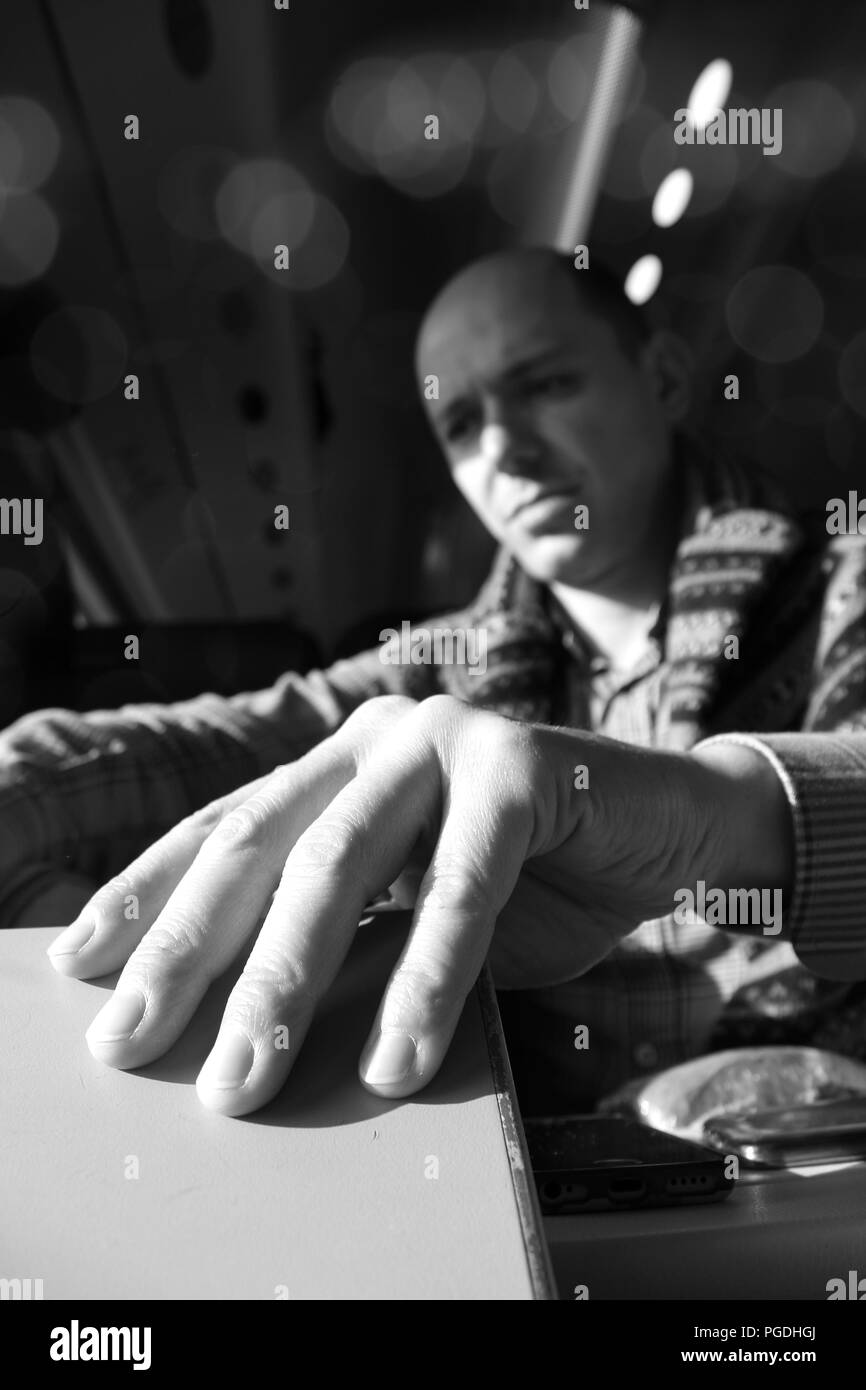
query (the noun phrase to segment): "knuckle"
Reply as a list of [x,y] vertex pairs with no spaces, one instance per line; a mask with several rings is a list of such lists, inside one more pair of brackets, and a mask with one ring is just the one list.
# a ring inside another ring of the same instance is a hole
[[326,821],[320,820],[309,827],[299,838],[286,866],[288,873],[304,872],[313,874],[356,875],[360,870],[363,854],[358,827],[348,819],[338,819],[332,811]]
[[530,727],[486,710],[474,709],[452,695],[437,694],[423,701],[418,708],[418,720],[440,748],[448,750],[447,761],[456,768],[469,769],[471,776],[495,774],[501,777],[502,771],[511,769],[528,771],[535,759],[533,748],[533,732]]
[[424,720],[436,723],[443,721],[451,722],[458,719],[465,718],[469,712],[469,707],[462,701],[456,697],[445,693],[438,693],[427,697],[418,705],[419,712]]
[[251,1013],[265,1021],[284,1014],[288,1004],[293,1012],[301,1013],[314,1010],[317,999],[309,977],[296,960],[291,960],[278,948],[272,946],[258,951],[247,963],[234,991],[235,1001]]
[[383,724],[390,724],[403,717],[416,707],[417,702],[407,696],[396,694],[383,694],[368,698],[352,712],[344,723],[343,728],[366,731],[379,729]]
[[248,802],[225,813],[217,823],[208,840],[208,845],[213,852],[220,853],[230,851],[238,854],[257,856],[265,849],[269,838],[267,808],[260,803]]
[[192,813],[179,822],[175,829],[179,832],[192,832],[198,835],[211,833],[219,824],[226,814],[222,800],[210,803]]
[[388,1015],[411,1015],[420,1014],[428,1025],[435,1026],[449,1017],[455,1006],[454,987],[444,963],[428,954],[420,958],[416,955],[412,963],[399,968],[392,979],[388,994]]
[[450,915],[470,916],[474,914],[486,914],[490,908],[491,886],[469,862],[440,861],[431,866],[429,872],[427,898],[431,898]]
[[209,978],[207,954],[204,948],[205,926],[204,921],[196,922],[187,914],[181,919],[164,912],[161,919],[146,933],[130,961],[127,969],[142,971],[148,980],[169,974],[174,978],[203,973]]
[[499,793],[522,802],[528,790],[535,786],[542,771],[543,761],[536,734],[531,727],[485,712],[471,726],[463,755],[471,770],[480,765],[494,781]]
[[495,714],[485,713],[483,717],[475,722],[472,732],[473,740],[483,743],[484,747],[494,755],[502,759],[515,759],[522,758],[529,748],[528,730],[523,725]]
[[417,702],[407,696],[396,694],[386,694],[372,697],[366,700],[352,712],[333,736],[336,745],[341,747],[347,739],[356,765],[364,765],[384,734],[408,717],[417,706]]
[[281,764],[274,768],[261,789],[259,795],[267,800],[272,799],[274,804],[278,804],[286,793],[290,793],[297,779],[297,763],[300,759],[295,761]]
[[408,696],[399,694],[383,694],[371,698],[366,702],[367,706],[372,708],[382,715],[396,714],[403,715],[415,708],[417,702]]

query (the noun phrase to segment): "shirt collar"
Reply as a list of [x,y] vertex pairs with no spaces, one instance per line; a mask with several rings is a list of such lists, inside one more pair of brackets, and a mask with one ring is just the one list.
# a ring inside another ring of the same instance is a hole
[[[607,674],[611,668],[609,658],[600,652],[589,636],[578,626],[566,612],[554,594],[548,590],[546,595],[548,615],[566,651],[593,675]],[[670,594],[666,591],[654,623],[648,635],[649,647],[647,657],[642,656],[638,663],[640,667],[659,664],[663,657]]]

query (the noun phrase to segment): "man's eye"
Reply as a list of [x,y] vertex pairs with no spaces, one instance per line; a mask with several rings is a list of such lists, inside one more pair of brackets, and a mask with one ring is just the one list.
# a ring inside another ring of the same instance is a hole
[[576,379],[572,374],[564,372],[552,372],[532,379],[528,384],[528,390],[530,394],[538,394],[543,395],[572,390],[578,385]]
[[449,421],[444,430],[444,438],[450,444],[454,444],[466,439],[469,434],[472,427],[472,421],[467,417],[455,417]]

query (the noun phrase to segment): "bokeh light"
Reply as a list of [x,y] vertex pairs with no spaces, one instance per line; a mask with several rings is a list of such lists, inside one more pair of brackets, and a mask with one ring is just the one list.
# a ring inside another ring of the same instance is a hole
[[685,106],[690,114],[690,124],[696,129],[701,129],[707,126],[718,110],[722,108],[730,93],[733,77],[732,65],[727,59],[719,58],[713,60],[701,71],[692,88]]
[[824,320],[823,300],[813,282],[802,272],[791,267],[771,265],[753,268],[741,278],[728,295],[725,308],[726,321],[731,335],[738,346],[760,361],[771,363],[790,362],[806,353],[818,339]]
[[782,140],[780,153],[767,159],[781,172],[800,178],[817,178],[830,172],[841,164],[847,156],[854,137],[855,120],[849,104],[837,89],[824,81],[811,80],[790,82],[778,86],[767,96],[765,104],[771,110],[782,109]]
[[382,156],[387,149],[396,152],[415,143],[415,133],[423,128],[425,117],[434,110],[433,93],[417,68],[407,61],[399,65],[385,84],[382,93],[383,108],[378,126],[368,150],[377,149]]
[[43,275],[53,261],[59,242],[60,232],[57,218],[53,210],[38,192],[9,193],[0,206],[0,285],[20,286]]
[[548,75],[559,45],[546,39],[528,39],[515,44],[511,50],[517,59],[522,63],[537,85],[538,93],[538,103],[533,116],[532,127],[533,134],[543,136],[559,132],[569,125],[569,119],[551,100],[548,85]]
[[39,103],[27,97],[9,96],[0,99],[0,186],[8,191],[31,192],[42,185],[54,169],[60,150],[60,137],[57,126],[49,112]]
[[326,122],[326,133],[333,150],[343,161],[356,168],[364,168],[372,152],[378,128],[382,118],[382,93],[394,72],[394,62],[383,58],[365,58],[352,63],[337,81],[329,103]]
[[697,145],[677,147],[672,141],[670,125],[660,125],[648,136],[640,157],[640,174],[645,195],[653,196],[661,183],[680,167],[691,174],[693,183],[689,206],[689,217],[702,216],[720,208],[734,189],[743,157],[743,147]]
[[307,180],[294,166],[283,160],[261,158],[240,162],[222,182],[217,193],[215,207],[217,223],[221,233],[231,244],[248,255],[263,256],[262,239],[283,215],[285,235],[276,235],[269,248],[269,254],[272,261],[274,244],[289,244],[290,251],[299,245],[309,233],[314,217],[314,199]]
[[439,84],[439,98],[448,114],[449,123],[463,140],[471,140],[477,135],[484,120],[487,106],[487,93],[479,71],[467,57],[457,57],[447,65]]
[[660,227],[670,227],[680,219],[688,206],[692,194],[694,183],[693,176],[689,170],[682,168],[671,171],[658,187],[652,204],[652,217],[655,224]]
[[663,266],[660,258],[654,254],[647,254],[638,259],[631,267],[624,282],[624,291],[629,300],[636,305],[641,305],[647,302],[657,290],[662,277]]
[[[580,119],[586,108],[599,36],[595,33],[558,44],[546,39],[526,39],[502,49],[482,48],[457,54],[427,50],[404,57],[367,56],[350,63],[334,84],[325,116],[325,135],[333,154],[352,170],[377,174],[411,197],[431,198],[449,190],[474,172],[481,179],[486,172],[472,163],[476,148],[500,149],[530,131],[535,138],[554,136]],[[631,85],[630,100],[639,99],[645,82],[641,65]],[[425,138],[425,119],[434,115],[439,122],[438,138]]]
[[118,385],[128,360],[127,340],[119,325],[108,313],[95,307],[70,305],[56,311],[43,320],[31,339],[30,356],[34,375],[46,390],[63,401],[78,404],[88,403],[104,397]]
[[301,247],[311,230],[316,213],[317,199],[310,190],[302,188],[292,192],[280,193],[268,199],[256,214],[249,231],[249,252],[256,260],[273,262],[274,248],[277,244],[286,244],[291,252]]
[[[327,111],[326,134],[332,149],[342,161],[355,169],[374,172],[411,196],[428,198],[450,190],[462,179],[470,163],[474,142],[484,119],[487,97],[477,67],[468,57],[430,50],[407,60],[364,59],[351,64],[336,85]],[[428,138],[426,124],[431,115],[440,123],[435,138]]]
[[313,215],[308,234],[296,248],[290,244],[290,266],[288,272],[274,269],[272,246],[268,256],[259,263],[276,285],[281,289],[307,291],[317,289],[331,281],[340,273],[347,259],[350,242],[350,234],[348,224],[339,209],[327,198],[317,194],[314,201]]
[[585,36],[575,36],[556,47],[547,68],[547,85],[550,98],[555,108],[569,121],[576,121],[585,111],[592,84],[592,69],[589,51]]
[[496,59],[490,72],[488,82],[488,90],[491,109],[501,124],[517,133],[525,132],[533,119],[539,102],[539,84],[523,60],[513,51],[507,50]]

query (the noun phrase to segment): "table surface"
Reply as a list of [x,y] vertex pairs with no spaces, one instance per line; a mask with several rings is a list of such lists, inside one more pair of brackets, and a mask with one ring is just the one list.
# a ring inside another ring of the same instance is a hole
[[575,1298],[575,1288],[587,1286],[581,1297],[612,1299],[743,1299],[826,1300],[828,1280],[847,1277],[851,1269],[866,1277],[866,1164],[858,1163],[829,1171],[744,1173],[730,1198],[720,1203],[631,1211],[602,1212],[545,1218],[544,1225],[561,1298]]
[[91,1058],[82,1035],[106,997],[107,982],[79,982],[58,977],[43,954],[57,929],[23,928],[0,932],[2,1088],[0,1092],[0,1278],[43,1279],[44,1298],[525,1299],[545,1295],[529,1257],[514,1182],[514,1145],[506,1142],[478,993],[470,996],[453,1046],[438,1077],[412,1102],[386,1102],[368,1093],[357,1079],[357,1060],[406,931],[397,917],[381,916],[362,930],[281,1095],[259,1114],[239,1121],[204,1111],[195,1096],[194,1079],[209,1049],[231,978],[216,983],[187,1033],[163,1060],[133,1073],[110,1070]]

